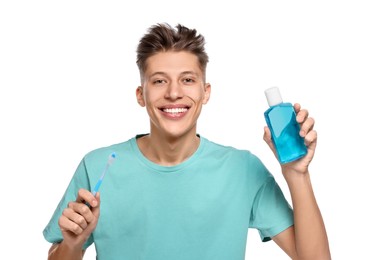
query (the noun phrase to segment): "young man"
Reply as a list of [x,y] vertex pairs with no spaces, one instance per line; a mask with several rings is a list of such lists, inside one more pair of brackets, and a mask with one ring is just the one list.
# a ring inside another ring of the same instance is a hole
[[[273,177],[257,157],[249,152],[216,144],[197,134],[197,121],[203,105],[208,102],[211,88],[205,77],[208,57],[204,49],[205,39],[194,30],[179,25],[174,28],[166,24],[159,24],[151,27],[140,41],[137,51],[137,64],[140,72],[141,84],[136,91],[137,102],[147,110],[150,120],[150,133],[136,136],[125,142],[92,151],[83,158],[53,216],[44,231],[45,238],[52,243],[49,253],[49,259],[81,259],[87,247],[94,243],[99,259],[154,259],[163,260],[244,259],[248,228],[258,228],[263,241],[273,240],[293,259],[330,259],[330,252],[324,224],[312,189],[308,167],[315,153],[317,134],[313,129],[314,120],[296,103],[297,120],[301,126],[300,135],[304,137],[309,153],[299,160],[280,166],[290,190],[293,208],[287,202]],[[117,157],[111,166],[99,192],[94,196],[90,191],[96,183],[110,153],[116,153]],[[275,154],[269,129],[265,127],[264,139]]]

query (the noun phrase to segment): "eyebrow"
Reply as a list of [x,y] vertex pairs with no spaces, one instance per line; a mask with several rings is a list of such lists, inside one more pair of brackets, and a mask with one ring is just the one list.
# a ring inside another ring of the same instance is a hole
[[[197,77],[199,76],[198,73],[191,71],[184,71],[179,74],[181,75],[186,75],[191,74]],[[150,78],[154,76],[159,75],[168,76],[168,74],[164,72],[158,71],[150,75]]]

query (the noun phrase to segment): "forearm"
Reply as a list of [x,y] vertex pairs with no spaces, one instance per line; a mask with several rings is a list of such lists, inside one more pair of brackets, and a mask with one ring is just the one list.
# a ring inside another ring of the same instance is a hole
[[48,256],[48,260],[80,260],[83,258],[84,250],[81,249],[83,248],[72,248],[68,247],[65,243],[61,242],[62,243],[53,244],[50,249],[49,252]]
[[290,172],[286,174],[286,179],[288,183],[292,199],[294,214],[294,221],[296,252],[300,259],[309,259],[313,260],[318,259],[324,260],[331,259],[328,240],[323,219],[315,198],[310,179],[310,176],[308,172],[304,174],[290,173]]

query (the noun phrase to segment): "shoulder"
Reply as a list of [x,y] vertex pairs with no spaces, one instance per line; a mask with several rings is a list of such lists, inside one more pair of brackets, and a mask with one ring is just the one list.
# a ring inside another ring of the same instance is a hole
[[224,163],[227,167],[235,169],[246,172],[250,176],[254,178],[263,179],[271,175],[265,165],[257,155],[253,153],[249,150],[236,148],[236,147],[224,145],[217,143],[211,141],[207,139],[205,139],[206,147],[204,155],[209,158],[215,160],[220,163]]
[[115,154],[116,157],[127,152],[132,149],[132,144],[135,139],[135,137],[134,137],[125,141],[101,147],[94,149],[85,154],[84,158],[83,158],[85,162],[96,161],[101,160],[105,163],[105,158],[108,158],[111,154]]
[[233,146],[228,145],[224,145],[219,143],[214,142],[202,137],[205,143],[206,151],[207,153],[219,155],[225,157],[229,157],[233,159],[238,159],[242,161],[245,161],[255,163],[259,163],[260,161],[258,157],[249,150],[245,149],[240,149]]

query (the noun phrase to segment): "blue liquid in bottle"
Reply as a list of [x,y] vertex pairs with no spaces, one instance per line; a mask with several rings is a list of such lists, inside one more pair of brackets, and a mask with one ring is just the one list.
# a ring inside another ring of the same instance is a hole
[[278,87],[274,87],[266,90],[265,92],[270,108],[266,110],[264,114],[266,122],[271,132],[273,142],[275,146],[279,161],[282,164],[288,163],[296,160],[306,155],[307,153],[307,148],[304,142],[304,138],[299,135],[300,127],[296,120],[296,113],[291,103],[283,103]]

